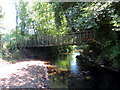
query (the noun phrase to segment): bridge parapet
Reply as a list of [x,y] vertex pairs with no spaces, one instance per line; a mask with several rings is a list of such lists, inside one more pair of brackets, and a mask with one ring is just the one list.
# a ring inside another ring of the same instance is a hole
[[74,33],[62,34],[51,36],[53,35],[48,35],[39,37],[36,39],[34,38],[30,40],[24,40],[20,42],[19,43],[18,47],[38,47],[53,46],[68,45],[78,45],[85,44],[88,38],[94,38],[95,37],[94,32],[96,31],[89,30],[85,30],[87,31],[82,31],[78,33]]

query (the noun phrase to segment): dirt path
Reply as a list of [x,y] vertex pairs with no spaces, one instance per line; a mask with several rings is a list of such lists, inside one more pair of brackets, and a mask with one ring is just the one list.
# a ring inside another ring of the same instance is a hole
[[15,63],[16,64],[11,64],[3,60],[0,60],[0,87],[3,88],[48,88],[49,84],[48,86],[48,76],[47,69],[45,64],[46,63],[42,61],[28,60],[24,61]]

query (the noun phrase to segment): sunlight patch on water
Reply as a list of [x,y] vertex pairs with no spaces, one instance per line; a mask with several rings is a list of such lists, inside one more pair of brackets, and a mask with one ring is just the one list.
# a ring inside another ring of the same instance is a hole
[[72,59],[70,63],[70,67],[71,73],[76,74],[77,74],[79,70],[79,66],[77,65],[76,56],[81,54],[78,52],[77,53],[73,53],[72,55]]

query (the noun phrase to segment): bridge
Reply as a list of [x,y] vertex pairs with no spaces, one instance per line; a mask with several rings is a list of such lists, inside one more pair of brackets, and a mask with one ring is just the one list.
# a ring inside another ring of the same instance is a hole
[[94,31],[92,30],[88,30],[84,31],[80,31],[79,33],[75,33],[61,34],[57,35],[59,34],[55,35],[52,35],[40,36],[36,38],[29,39],[20,41],[17,45],[19,47],[41,47],[56,46],[71,45],[79,45],[87,43],[87,39],[92,38],[96,37],[95,36]]

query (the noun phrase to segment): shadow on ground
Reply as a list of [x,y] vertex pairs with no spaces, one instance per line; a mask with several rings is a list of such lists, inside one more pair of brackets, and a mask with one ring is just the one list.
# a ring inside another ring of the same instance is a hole
[[21,62],[13,64],[9,64],[3,67],[0,71],[0,86],[3,88],[48,88],[49,84],[48,86],[48,76],[47,69],[43,61],[25,61]]

